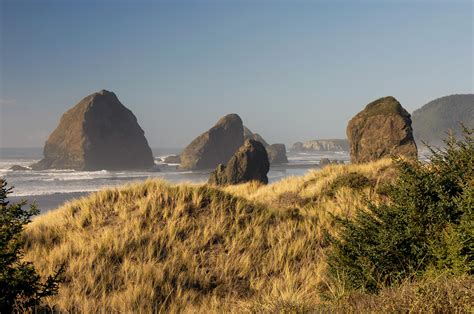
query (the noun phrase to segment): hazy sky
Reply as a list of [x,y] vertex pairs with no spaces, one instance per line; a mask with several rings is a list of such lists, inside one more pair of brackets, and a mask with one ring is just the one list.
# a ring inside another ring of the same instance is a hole
[[319,138],[344,138],[347,121],[370,101],[386,95],[394,95],[410,112],[433,99],[451,93],[473,93],[473,1],[225,1],[83,1],[79,0],[45,1],[1,0],[0,71],[1,132],[0,147],[42,146],[48,135],[56,126],[62,113],[90,93],[103,89],[114,91],[125,106],[135,113],[152,147],[182,147],[211,126],[225,113],[237,112],[249,128],[262,134],[267,141],[289,143]]

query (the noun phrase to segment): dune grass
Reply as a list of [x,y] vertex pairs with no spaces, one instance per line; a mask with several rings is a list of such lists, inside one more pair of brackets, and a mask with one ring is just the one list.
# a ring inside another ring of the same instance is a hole
[[[32,261],[42,275],[50,274],[60,265],[65,264],[65,280],[58,295],[47,299],[47,306],[58,310],[89,313],[96,312],[254,312],[361,311],[398,310],[394,308],[377,307],[373,304],[387,304],[403,295],[412,296],[410,283],[400,291],[384,290],[378,297],[346,291],[340,283],[327,275],[326,252],[330,248],[325,231],[334,232],[331,215],[351,217],[356,207],[365,207],[364,198],[377,202],[383,200],[383,186],[397,175],[389,159],[373,163],[362,165],[331,165],[320,171],[312,171],[303,177],[291,177],[267,186],[254,183],[218,188],[205,185],[173,185],[155,180],[101,191],[69,203],[34,220],[25,231],[25,259]],[[446,293],[450,298],[447,302],[461,302],[461,307],[467,304],[466,297],[460,299],[456,293]],[[472,285],[472,278],[458,278],[458,286]],[[449,283],[429,283],[449,290]],[[406,303],[401,302],[400,310],[406,311]],[[354,182],[365,182],[354,189]],[[360,180],[353,181],[354,172]]]

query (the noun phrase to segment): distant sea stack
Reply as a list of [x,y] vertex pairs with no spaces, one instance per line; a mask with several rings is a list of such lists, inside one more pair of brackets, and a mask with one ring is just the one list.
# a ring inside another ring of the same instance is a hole
[[184,150],[180,156],[181,160],[180,168],[188,170],[209,169],[213,169],[219,164],[226,164],[237,150],[244,143],[243,130],[243,124],[241,118],[236,114],[229,114],[220,119],[212,128],[202,134],[191,142]]
[[288,159],[286,153],[286,146],[283,144],[274,144],[264,147],[266,148],[270,164],[276,165],[281,164],[288,163]]
[[389,96],[374,101],[369,104],[360,112],[350,120],[347,129],[347,134],[349,141],[351,160],[354,163],[361,163],[373,161],[386,156],[396,155],[400,155],[412,158],[417,158],[417,149],[412,132],[412,122],[409,114],[394,97]]
[[270,164],[276,165],[286,163],[288,163],[286,152],[286,146],[283,144],[273,144],[271,145],[266,142],[260,134],[254,133],[244,125],[244,140],[248,139],[252,139],[258,141],[263,144],[267,152]]
[[226,166],[219,164],[215,170],[211,175],[209,179],[209,184],[220,185],[227,185],[243,183],[251,181],[258,181],[265,184],[268,183],[268,179],[267,175],[270,166],[266,149],[261,142],[248,138],[229,161]]
[[474,128],[474,94],[460,94],[458,95],[452,95],[439,98],[432,101],[423,106],[419,109],[413,112],[412,118],[413,122],[414,137],[419,147],[422,147],[422,141],[434,146],[445,146],[442,140],[447,137],[447,132],[454,132],[457,138],[461,138],[462,134],[460,123],[462,123],[469,128]]
[[134,114],[122,104],[114,93],[106,90],[102,90],[86,97],[62,116],[58,126],[50,135],[44,147],[44,159],[32,166],[33,170],[54,169],[71,169],[87,171],[102,170],[121,170],[144,169],[152,168],[154,164],[152,152],[144,135],[144,131],[140,127]]
[[256,133],[254,133],[249,129],[245,126],[244,127],[244,140],[248,139],[252,139],[260,142],[266,147],[270,145],[263,139],[263,138],[260,134]]
[[317,140],[313,140],[302,143],[303,142],[298,142],[294,143],[291,149],[293,151],[311,152],[330,151],[349,151],[349,145],[348,140],[344,139],[319,139]]

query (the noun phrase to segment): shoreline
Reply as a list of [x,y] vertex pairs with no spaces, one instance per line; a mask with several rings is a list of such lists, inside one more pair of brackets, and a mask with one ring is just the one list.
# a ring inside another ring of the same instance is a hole
[[[96,191],[87,191],[79,192],[60,192],[48,194],[14,196],[16,195],[9,195],[8,200],[12,203],[18,203],[23,200],[27,200],[27,206],[30,204],[35,203],[41,214],[46,213],[63,205],[67,202],[93,193]],[[302,175],[307,171],[311,169],[321,169],[320,165],[313,163],[288,163],[284,164],[274,165],[270,167],[269,177],[270,183],[272,183],[280,180],[287,176],[298,176]],[[211,173],[212,169],[207,170],[192,171],[192,173],[182,172],[183,173],[190,177],[196,176],[200,177],[203,176],[207,177]],[[162,179],[171,183],[189,182],[189,180],[174,180],[171,178],[163,178]],[[175,171],[171,173],[180,174],[180,171]],[[123,182],[124,183],[117,186],[128,184],[130,182]],[[270,172],[273,172],[273,176],[270,176]],[[160,172],[164,174],[168,172]],[[291,173],[287,173],[288,170]]]
[[26,206],[30,205],[34,202],[40,211],[40,215],[57,208],[69,201],[82,197],[95,192],[72,192],[68,193],[60,193],[40,195],[14,196],[8,196],[8,201],[13,204],[25,200],[28,202]]

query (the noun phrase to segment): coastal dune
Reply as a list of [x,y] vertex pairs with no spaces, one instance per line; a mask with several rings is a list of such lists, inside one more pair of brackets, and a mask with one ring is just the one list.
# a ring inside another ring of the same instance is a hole
[[[47,299],[48,305],[59,310],[77,312],[119,311],[128,312],[177,311],[185,309],[194,311],[219,310],[240,311],[264,308],[270,311],[315,309],[328,304],[316,295],[320,289],[335,289],[338,284],[329,281],[326,271],[325,253],[329,246],[323,230],[332,230],[330,215],[351,216],[357,206],[364,206],[363,197],[376,201],[384,197],[376,193],[381,185],[395,178],[391,160],[382,160],[374,163],[361,165],[331,165],[320,171],[310,171],[305,177],[291,177],[269,185],[250,183],[220,188],[203,185],[173,185],[157,180],[151,180],[118,188],[104,190],[68,203],[62,207],[38,217],[26,228],[26,259],[33,261],[40,274],[47,274],[60,265],[66,265],[65,278],[58,295]],[[355,173],[367,179],[366,184],[355,187],[343,180],[349,173]]]

